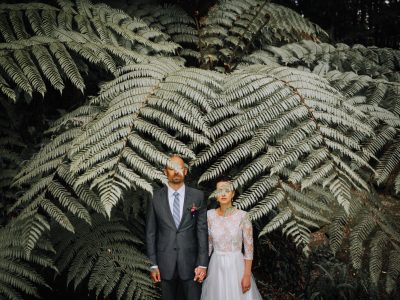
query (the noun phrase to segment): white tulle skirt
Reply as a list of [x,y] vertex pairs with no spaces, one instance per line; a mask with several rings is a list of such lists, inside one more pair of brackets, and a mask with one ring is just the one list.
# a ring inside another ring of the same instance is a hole
[[243,255],[240,251],[234,252],[222,252],[214,251],[211,257],[207,273],[207,277],[203,283],[201,300],[263,300],[257,288],[252,274],[251,279],[251,289],[245,293],[242,293],[241,282],[244,271],[244,259]]

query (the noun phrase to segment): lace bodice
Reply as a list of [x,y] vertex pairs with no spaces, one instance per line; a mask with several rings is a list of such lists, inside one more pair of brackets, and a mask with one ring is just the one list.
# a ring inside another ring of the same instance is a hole
[[238,209],[235,209],[229,216],[219,216],[214,209],[207,211],[208,232],[209,240],[209,254],[210,256],[213,250],[224,252],[241,251],[244,244],[244,259],[253,260],[253,231],[251,222],[246,212]]

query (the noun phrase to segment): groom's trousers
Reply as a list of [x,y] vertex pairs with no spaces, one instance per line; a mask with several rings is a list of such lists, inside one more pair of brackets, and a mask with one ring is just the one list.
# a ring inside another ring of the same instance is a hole
[[[181,280],[178,275],[176,270],[174,276],[171,280],[161,279],[162,300],[200,300],[201,294],[201,288],[202,284],[194,281],[193,278],[186,280]],[[193,276],[194,278],[194,271]]]

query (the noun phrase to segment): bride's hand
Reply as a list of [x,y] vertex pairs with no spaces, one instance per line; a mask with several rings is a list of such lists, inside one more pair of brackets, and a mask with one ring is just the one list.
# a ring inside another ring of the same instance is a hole
[[250,279],[250,275],[244,274],[242,279],[241,282],[242,292],[245,293],[250,289],[251,283]]

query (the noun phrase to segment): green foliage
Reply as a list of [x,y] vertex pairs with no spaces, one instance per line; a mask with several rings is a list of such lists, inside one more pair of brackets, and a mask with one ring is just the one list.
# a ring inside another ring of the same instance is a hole
[[365,289],[352,272],[351,267],[347,264],[336,259],[329,251],[326,247],[321,246],[315,249],[305,267],[305,287],[303,297],[307,299],[361,299],[367,297]]
[[257,51],[244,58],[244,61],[250,63],[264,63],[284,65],[297,68],[307,68],[312,72],[323,76],[330,71],[336,70],[340,72],[353,72],[359,75],[367,75],[373,78],[386,79],[384,80],[399,82],[400,77],[400,50],[387,48],[367,47],[358,44],[351,46],[344,44],[338,44],[334,46],[327,43],[321,43],[310,40],[303,40],[293,43],[289,43],[279,47],[275,46],[270,43],[263,47],[263,50]]
[[240,112],[231,118],[238,117],[234,126],[222,119],[214,122],[222,132],[214,143],[203,150],[192,164],[196,166],[212,163],[201,176],[199,181],[209,181],[225,173],[236,173],[233,182],[234,188],[239,188],[244,191],[235,202],[238,207],[250,210],[253,219],[258,219],[275,209],[280,211],[260,233],[264,234],[284,225],[284,232],[292,236],[298,245],[306,246],[308,242],[309,227],[317,229],[320,225],[330,223],[326,217],[333,198],[324,193],[324,187],[328,188],[342,207],[348,212],[351,202],[350,189],[368,189],[367,184],[357,171],[350,167],[352,161],[370,169],[367,161],[355,152],[361,149],[358,141],[348,136],[349,132],[373,135],[371,129],[364,121],[366,116],[353,108],[342,105],[343,98],[324,81],[316,75],[282,67],[275,68],[254,65],[233,73],[223,86],[223,99]]
[[[130,5],[122,3],[123,10],[114,9],[104,3],[94,4],[86,0],[73,2],[59,0],[57,6],[41,4],[0,4],[0,91],[13,101],[48,94],[48,86],[62,92],[68,80],[85,94],[85,73],[108,72],[114,78],[101,84],[97,95],[87,97],[85,104],[63,115],[46,133],[49,139],[33,157],[21,166],[14,178],[11,188],[18,189],[18,198],[9,211],[17,216],[15,226],[1,231],[10,239],[11,233],[17,236],[18,252],[6,252],[18,259],[31,259],[41,266],[52,266],[48,260],[35,256],[37,250],[52,250],[43,240],[50,233],[56,244],[57,266],[75,288],[84,285],[98,297],[152,299],[158,297],[146,274],[148,262],[142,252],[142,196],[151,194],[155,185],[167,182],[162,170],[165,165],[176,167],[168,159],[168,152],[181,154],[200,175],[199,183],[207,183],[224,173],[234,175],[233,186],[241,193],[234,205],[249,212],[252,220],[260,224],[260,239],[279,229],[308,255],[311,231],[328,225],[331,249],[338,253],[345,239],[349,244],[352,266],[358,270],[369,269],[372,286],[377,287],[384,279],[387,293],[393,292],[399,273],[399,231],[374,195],[366,197],[376,183],[388,186],[393,182],[396,191],[400,191],[399,158],[399,52],[395,50],[319,43],[326,35],[321,29],[287,8],[266,1],[248,0],[219,1],[203,19],[194,19],[177,6],[162,6],[140,2]],[[0,165],[15,170],[21,162],[16,153],[22,146],[9,124],[0,122]],[[38,294],[28,283],[12,280],[1,272],[14,266],[8,265],[2,269],[0,261],[0,293],[13,300],[18,293]],[[38,276],[17,271],[33,283],[45,285]],[[9,190],[12,171],[0,183]],[[137,223],[127,224],[130,215]],[[4,288],[3,277],[11,287]]]
[[99,95],[92,99],[92,103],[101,105],[103,112],[92,122],[88,123],[83,133],[76,137],[69,155],[71,162],[71,171],[79,176],[76,185],[87,184],[97,190],[108,215],[110,215],[112,207],[122,198],[123,191],[131,188],[144,190],[152,194],[152,181],[166,182],[165,175],[160,171],[168,162],[166,151],[179,153],[188,158],[194,158],[196,154],[187,146],[188,142],[202,145],[210,143],[208,127],[203,113],[213,109],[217,104],[216,99],[220,75],[216,73],[184,68],[171,61],[161,61],[157,63],[129,65],[122,69],[116,79],[104,85]]
[[73,223],[76,228],[76,234],[72,234],[60,227],[55,227],[52,234],[55,238],[56,258],[56,264],[60,271],[67,274],[67,284],[73,284],[75,289],[80,285],[87,283],[89,290],[94,292],[97,297],[121,299],[156,299],[158,295],[147,273],[151,262],[141,251],[142,241],[134,231],[130,230],[127,222],[120,218],[114,216],[109,220],[99,214],[93,214],[93,224],[90,226],[78,219],[74,219]]
[[24,223],[28,223],[34,219],[38,220],[41,216],[32,215],[24,219],[20,220],[16,222],[12,222],[7,226],[0,229],[0,298],[16,300],[22,299],[26,296],[40,297],[38,290],[39,287],[45,287],[50,288],[45,281],[42,275],[38,272],[36,268],[53,268],[53,262],[50,257],[50,252],[53,252],[53,248],[47,240],[43,239],[36,243],[36,249],[27,256],[22,243],[27,229]]
[[[394,278],[397,278],[398,274],[396,267],[393,268],[391,260],[396,260],[397,251],[400,245],[400,235],[394,217],[384,211],[383,206],[376,193],[373,191],[370,193],[352,193],[353,200],[349,215],[344,214],[339,210],[330,226],[329,234],[330,244],[334,254],[342,247],[344,241],[347,241],[350,253],[350,260],[353,267],[361,273],[366,269],[369,270],[370,281],[373,288],[377,288],[381,279],[386,281],[386,292],[389,294],[393,291],[396,285]],[[387,260],[386,254],[389,258]]]
[[[41,149],[24,167],[15,177],[14,186],[19,186],[25,189],[24,193],[18,199],[13,205],[11,210],[20,210],[20,216],[22,219],[26,215],[31,215],[40,211],[53,219],[62,226],[68,230],[74,232],[74,228],[64,211],[69,211],[73,214],[91,224],[91,219],[88,208],[99,213],[104,213],[104,208],[97,195],[85,185],[81,185],[77,186],[75,183],[77,179],[69,171],[68,167],[65,163],[66,157],[73,140],[80,132],[81,128],[89,119],[94,117],[99,112],[95,108],[88,106],[82,106],[71,113],[67,114],[56,122],[49,132],[56,134],[62,132]],[[40,225],[36,230],[32,231],[33,237],[28,237],[21,242],[25,243],[29,243],[24,245],[28,253],[33,249],[34,243],[29,242],[37,240],[37,236],[50,229]]]
[[145,60],[145,55],[159,53],[172,53],[177,48],[177,44],[167,41],[163,33],[153,28],[149,28],[144,22],[137,19],[133,19],[122,11],[110,7],[104,4],[93,4],[88,0],[73,2],[67,0],[59,2],[60,8],[38,3],[34,5],[26,4],[15,5],[5,4],[0,5],[0,14],[2,18],[0,28],[3,38],[0,48],[0,90],[16,102],[20,90],[32,97],[32,92],[39,92],[42,96],[47,92],[46,83],[49,82],[52,87],[61,92],[64,88],[66,79],[72,82],[74,86],[83,92],[85,85],[83,75],[88,72],[88,64],[111,73],[115,73],[117,67],[130,62]]
[[376,183],[381,184],[385,182],[394,187],[396,192],[399,193],[399,159],[397,153],[400,149],[397,133],[399,127],[400,105],[400,88],[398,74],[400,70],[399,59],[400,51],[395,49],[382,49],[374,47],[365,47],[361,45],[350,47],[344,44],[339,44],[335,47],[325,43],[317,43],[305,40],[298,43],[292,43],[280,47],[268,46],[262,51],[257,51],[244,58],[244,62],[248,64],[260,63],[264,65],[274,66],[285,65],[312,72],[323,76],[328,80],[330,85],[342,93],[346,98],[346,103],[356,106],[358,110],[369,116],[367,123],[374,128],[375,136],[371,139],[370,135],[361,133],[354,136],[360,143],[365,144],[362,150],[366,159],[374,155],[378,161],[375,177]]
[[156,28],[169,36],[173,42],[177,43],[180,47],[177,51],[178,55],[183,57],[188,60],[193,59],[197,62],[200,58],[199,45],[199,37],[198,24],[195,19],[182,9],[180,6],[172,4],[157,4],[157,1],[153,1],[145,0],[132,2],[130,1],[120,1],[119,0],[113,3],[128,14],[133,17],[139,18],[145,22],[152,28]]
[[369,115],[368,124],[374,128],[375,135],[372,139],[364,134],[354,137],[365,145],[362,150],[364,157],[371,156],[378,160],[376,167],[375,181],[378,185],[387,182],[388,187],[392,185],[397,193],[400,191],[392,182],[395,181],[389,177],[399,178],[399,159],[397,154],[400,150],[398,131],[400,127],[399,118],[400,114],[400,104],[399,100],[400,84],[383,80],[376,80],[366,76],[358,76],[357,74],[350,72],[341,73],[337,71],[330,71],[326,76],[332,86],[343,93],[347,98],[347,103],[355,106],[364,113]]
[[248,0],[244,1],[236,0],[231,1],[221,0],[210,10],[208,15],[201,22],[200,36],[199,40],[200,58],[200,62],[203,68],[211,68],[216,65],[222,66],[229,71],[234,69],[244,55],[250,53],[260,44],[268,44],[295,41],[308,38],[318,40],[318,38],[326,34],[322,29],[301,17],[299,14],[285,7],[268,2],[270,1]]
[[149,26],[158,28],[170,36],[171,40],[179,44],[182,48],[178,50],[179,55],[185,58],[191,64],[195,64],[207,69],[224,69],[228,71],[233,70],[243,55],[251,52],[261,44],[280,44],[284,42],[292,42],[307,39],[317,40],[326,36],[325,32],[318,26],[308,21],[292,10],[279,5],[260,0],[232,1],[221,0],[211,8],[207,16],[200,18],[190,16],[178,6],[172,5],[160,5],[155,1],[136,1],[135,3],[119,1],[115,4],[132,16],[142,18]]

